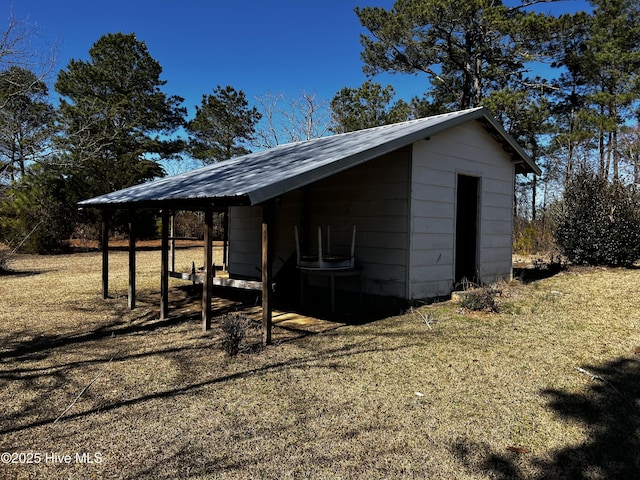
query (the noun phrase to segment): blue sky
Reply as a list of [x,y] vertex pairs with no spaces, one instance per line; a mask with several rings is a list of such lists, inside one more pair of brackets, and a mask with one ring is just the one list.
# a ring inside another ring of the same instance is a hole
[[[149,52],[163,66],[164,92],[185,97],[184,105],[192,115],[203,94],[208,94],[218,85],[229,85],[244,91],[252,105],[255,97],[271,93],[297,97],[303,92],[316,94],[319,99],[330,100],[343,86],[358,87],[366,80],[361,68],[359,35],[364,32],[354,12],[356,6],[378,6],[389,9],[395,0],[151,0],[2,0],[2,13],[7,19],[10,9],[16,18],[34,24],[42,40],[57,45],[57,71],[65,67],[71,58],[87,60],[89,48],[105,33],[135,33],[138,39],[146,42]],[[402,75],[385,75],[373,79],[382,84],[392,83],[399,96],[407,98],[424,93],[426,79]],[[566,0],[553,5],[543,4],[542,10],[569,11],[585,8],[585,0]]]

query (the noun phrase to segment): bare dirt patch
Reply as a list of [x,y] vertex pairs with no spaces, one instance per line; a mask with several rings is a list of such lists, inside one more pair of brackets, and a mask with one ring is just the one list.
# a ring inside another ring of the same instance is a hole
[[[126,309],[126,251],[111,254],[111,300],[100,299],[100,256],[96,252],[54,257],[18,256],[11,267],[21,273],[0,278],[0,451],[11,454],[0,467],[0,478],[470,478],[637,478],[640,423],[640,366],[636,348],[640,346],[640,271],[612,269],[566,272],[528,284],[510,283],[498,299],[501,313],[465,312],[451,302],[435,304],[407,314],[357,326],[335,324],[312,333],[276,326],[273,346],[228,357],[222,349],[217,321],[210,333],[200,332],[199,301],[172,279],[170,320],[158,320],[159,251],[138,252],[138,309]],[[182,249],[177,263],[188,266],[202,257],[200,249]],[[19,453],[40,453],[40,462],[20,463]],[[239,309],[248,305],[228,303],[226,308]],[[69,454],[70,463],[58,460]]]

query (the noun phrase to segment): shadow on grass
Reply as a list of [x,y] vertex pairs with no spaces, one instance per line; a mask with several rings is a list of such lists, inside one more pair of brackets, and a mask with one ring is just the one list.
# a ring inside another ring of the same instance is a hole
[[[63,421],[81,418],[94,414],[107,412],[142,403],[156,399],[173,398],[185,395],[190,395],[212,385],[236,381],[244,378],[275,371],[288,370],[298,368],[302,369],[315,368],[320,369],[325,368],[336,369],[335,360],[345,357],[350,357],[356,353],[363,353],[389,351],[398,352],[398,347],[383,348],[379,346],[368,348],[362,345],[353,345],[357,350],[342,347],[319,352],[303,359],[294,359],[273,363],[259,367],[225,375],[199,382],[193,382],[173,388],[159,391],[116,402],[105,404],[77,413],[65,415]],[[19,424],[19,418],[13,418],[11,422],[13,426],[0,430],[0,435],[29,429],[52,423],[55,418],[46,418],[24,424]],[[149,352],[148,355],[152,355],[157,352]],[[412,346],[407,344],[406,348]]]
[[[170,317],[161,320],[156,306],[158,298],[157,292],[138,296],[139,308],[130,311],[121,296],[113,301],[96,300],[87,304],[70,301],[66,308],[95,314],[97,310],[108,315],[108,320],[100,325],[56,332],[43,330],[42,334],[27,339],[21,332],[8,339],[0,349],[0,383],[22,382],[25,395],[34,399],[24,401],[21,408],[7,414],[0,424],[0,435],[23,431],[52,423],[59,411],[54,412],[42,399],[64,388],[79,392],[85,384],[71,384],[74,370],[91,365],[104,365],[111,357],[116,362],[132,359],[143,359],[155,356],[165,356],[176,365],[182,361],[181,349],[165,346],[148,348],[134,353],[120,350],[110,342],[110,338],[151,332],[189,323],[185,328],[199,330],[201,287],[188,285],[172,290]],[[89,415],[121,409],[158,399],[173,398],[198,392],[211,386],[235,381],[253,375],[294,368],[334,368],[337,360],[357,353],[388,350],[383,347],[354,343],[349,346],[315,352],[307,358],[274,363],[232,374],[200,379],[187,376],[177,384],[163,390],[144,394],[137,392],[129,398],[107,403],[96,403],[80,412],[67,414],[63,420],[82,418]],[[256,306],[256,292],[236,292],[226,302],[214,303],[214,317],[249,306]],[[94,353],[89,360],[78,356],[70,358],[66,354],[87,345]],[[278,325],[277,328],[294,331],[296,339],[317,333],[298,329],[289,325]],[[210,341],[198,346],[189,346],[188,352],[212,348]],[[59,350],[65,360],[53,362]],[[178,370],[188,372],[190,365],[182,365]],[[289,335],[286,342],[295,339]],[[84,398],[89,397],[90,389]]]
[[0,352],[0,361],[14,361],[24,359],[32,360],[45,358],[51,349],[63,348],[87,342],[98,340],[116,335],[120,335],[155,330],[159,328],[184,321],[180,318],[171,318],[158,321],[156,312],[143,312],[138,316],[128,321],[118,320],[85,333],[75,335],[71,334],[45,334],[26,340],[18,341],[11,338],[5,339],[5,344],[11,346],[7,349]]
[[528,267],[513,267],[513,277],[520,280],[522,283],[526,284],[554,276],[563,271],[566,270],[566,266],[559,263],[551,263]]
[[[200,312],[185,312],[185,308],[193,305],[199,294],[193,296],[186,291],[182,298],[172,299],[170,303],[171,307],[168,318],[160,319],[158,309],[152,305],[158,303],[156,296],[152,294],[148,297],[138,295],[138,301],[139,307],[132,311],[119,299],[110,299],[106,301],[97,300],[95,305],[87,307],[81,307],[71,301],[67,308],[77,311],[95,313],[96,308],[100,308],[114,317],[113,321],[86,332],[76,334],[67,332],[42,334],[25,340],[20,339],[22,335],[16,335],[16,338],[8,337],[3,339],[4,348],[0,349],[0,361],[11,361],[25,359],[33,360],[45,358],[50,351],[84,343],[99,340],[113,336],[149,332],[187,322],[194,323],[194,329],[198,329],[197,322],[200,318]],[[231,299],[224,305],[214,307],[213,315],[218,316],[237,310],[245,304],[246,299],[237,298]]]
[[587,390],[582,393],[571,393],[560,390],[548,389],[540,392],[548,401],[549,406],[561,420],[582,424],[588,433],[588,439],[581,445],[567,447],[554,452],[551,459],[532,459],[531,464],[542,473],[536,476],[525,474],[520,467],[520,456],[529,453],[495,452],[486,445],[469,445],[463,441],[453,446],[453,453],[471,470],[476,470],[478,455],[482,455],[481,469],[491,473],[492,478],[507,479],[549,479],[553,478],[574,479],[599,478],[608,479],[623,479],[640,478],[640,360],[622,358],[597,366],[583,366],[584,370],[596,376]]
[[10,268],[8,269],[0,269],[0,277],[27,277],[39,275],[44,273],[51,272],[51,269],[47,270],[15,270]]

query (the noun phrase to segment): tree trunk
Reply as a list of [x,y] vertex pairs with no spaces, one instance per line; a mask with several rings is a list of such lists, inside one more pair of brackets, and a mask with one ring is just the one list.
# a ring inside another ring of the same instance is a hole
[[535,221],[537,216],[536,206],[537,198],[537,177],[534,173],[532,181],[532,221]]

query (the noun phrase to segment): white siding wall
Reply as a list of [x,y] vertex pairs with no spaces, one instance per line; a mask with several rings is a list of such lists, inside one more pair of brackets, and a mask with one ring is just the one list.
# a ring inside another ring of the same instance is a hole
[[229,272],[231,276],[241,277],[260,278],[260,271],[255,269],[261,267],[261,236],[262,208],[258,207],[230,207],[229,212]]
[[[322,225],[324,233],[328,224],[331,228],[333,249],[350,246],[352,226],[357,226],[355,254],[357,263],[363,267],[362,286],[364,293],[405,298],[407,289],[408,233],[410,150],[404,149],[371,161],[365,164],[340,173],[307,187],[304,198],[307,204],[303,206],[303,194],[301,190],[285,195],[275,208],[274,275],[286,259],[295,252],[294,226],[306,224],[311,231],[307,236],[310,249],[314,251],[317,247],[317,227]],[[262,209],[258,207],[235,207],[230,209],[229,224],[230,251],[229,256],[230,274],[236,276],[258,276],[256,266],[260,266],[260,227],[262,219]],[[341,279],[338,288],[356,288],[355,281],[349,286],[349,279]],[[309,217],[303,221],[303,214]]]
[[311,200],[310,227],[317,229],[317,225],[331,225],[332,239],[341,233],[344,240],[339,243],[349,244],[351,229],[355,223],[357,229],[355,255],[357,264],[363,267],[362,286],[364,293],[405,298],[406,294],[408,247],[408,232],[410,149],[404,149],[371,161],[316,183],[311,190]]
[[[306,187],[305,194],[300,190],[285,195],[275,208],[275,255],[274,274],[295,251],[293,227],[307,225],[312,233],[307,237],[313,251],[318,226],[331,226],[333,245],[349,244],[352,225],[357,225],[356,250],[357,263],[363,267],[363,293],[413,299],[427,298],[449,294],[454,282],[455,251],[456,181],[458,173],[480,177],[478,261],[481,280],[491,282],[499,278],[509,278],[511,271],[513,188],[515,170],[510,158],[498,143],[476,122],[469,122],[414,144],[412,150],[404,149],[371,161]],[[263,209],[256,207],[235,207],[230,210],[230,274],[239,276],[260,277],[257,268],[261,264],[260,227]]]
[[410,299],[417,299],[445,295],[450,292],[454,281],[455,249],[456,182],[458,173],[480,177],[478,261],[480,275],[483,282],[491,282],[499,278],[509,278],[511,271],[513,189],[515,169],[508,155],[494,139],[476,122],[470,122],[439,134],[426,141],[415,142],[413,151],[412,172],[413,179],[411,202],[411,236]]
[[[231,275],[238,277],[247,277],[260,278],[261,258],[261,239],[262,207],[231,207],[229,214],[229,271]],[[294,226],[300,222],[300,214],[302,206],[301,191],[297,190],[283,196],[274,208],[274,224],[272,228],[274,255],[273,274],[276,275],[281,267],[295,251],[294,232]]]

